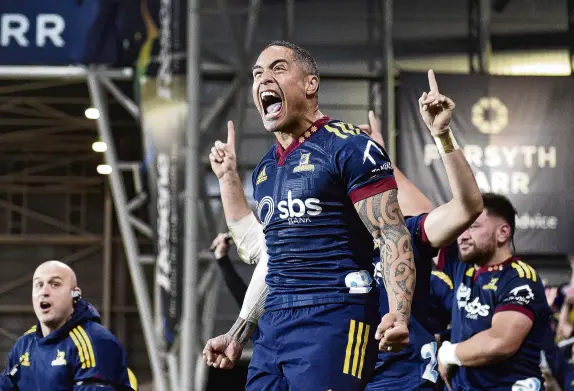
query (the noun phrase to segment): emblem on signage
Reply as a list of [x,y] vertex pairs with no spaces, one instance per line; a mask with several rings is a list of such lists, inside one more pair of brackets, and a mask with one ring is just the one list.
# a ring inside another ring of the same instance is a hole
[[472,124],[477,127],[479,131],[485,134],[497,134],[504,130],[508,124],[509,119],[508,116],[508,109],[500,99],[495,97],[484,97],[472,106],[471,115]]

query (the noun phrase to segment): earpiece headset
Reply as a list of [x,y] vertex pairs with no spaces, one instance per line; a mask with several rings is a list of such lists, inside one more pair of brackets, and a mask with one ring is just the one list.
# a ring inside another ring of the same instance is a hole
[[81,292],[78,290],[73,290],[72,292],[72,296],[74,303],[75,303],[81,299]]

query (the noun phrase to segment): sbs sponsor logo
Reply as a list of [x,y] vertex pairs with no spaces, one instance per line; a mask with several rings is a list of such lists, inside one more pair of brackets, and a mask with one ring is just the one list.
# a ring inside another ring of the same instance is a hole
[[259,218],[265,228],[268,225],[276,209],[278,210],[280,219],[287,220],[289,224],[298,224],[311,222],[311,217],[320,215],[322,211],[319,198],[311,198],[303,199],[293,198],[291,190],[290,192],[289,190],[287,200],[280,200],[275,207],[272,197],[266,196],[257,203],[257,210]]

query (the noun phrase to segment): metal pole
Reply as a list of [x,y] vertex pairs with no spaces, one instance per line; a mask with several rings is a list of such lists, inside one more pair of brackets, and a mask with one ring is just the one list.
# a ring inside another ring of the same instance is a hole
[[132,278],[136,301],[140,315],[143,333],[145,338],[156,390],[161,391],[168,391],[167,385],[157,346],[157,341],[153,332],[153,327],[151,307],[147,284],[143,271],[139,262],[139,257],[135,235],[130,226],[127,208],[127,198],[121,173],[117,169],[118,163],[113,137],[111,133],[107,110],[102,93],[102,89],[95,73],[89,72],[87,81],[91,99],[95,107],[99,110],[100,116],[97,122],[100,137],[107,145],[107,149],[104,153],[106,161],[113,169],[109,179],[116,209],[117,218],[123,241],[128,267]]
[[112,229],[113,231],[112,201],[110,195],[109,184],[105,182],[104,214],[104,223],[103,232],[104,236],[103,251],[103,277],[102,300],[102,324],[109,329],[111,324],[111,310],[112,288]]
[[385,122],[388,134],[387,151],[389,153],[391,160],[396,162],[396,137],[397,137],[395,121],[395,91],[394,68],[394,53],[392,29],[393,29],[393,0],[382,0],[384,33],[383,38],[383,48],[385,79],[385,102],[386,106],[385,115]]
[[293,38],[294,27],[295,13],[295,0],[286,0],[285,9],[285,37],[288,42]]
[[180,390],[192,391],[194,387],[194,366],[198,353],[197,343],[195,338],[197,333],[197,304],[196,283],[198,271],[197,264],[198,245],[197,240],[197,204],[199,200],[197,191],[199,166],[198,161],[199,147],[198,143],[200,131],[199,127],[201,75],[200,64],[200,0],[188,0],[187,27],[187,79],[188,115],[186,146],[185,218],[184,280],[183,313],[180,352]]
[[[71,66],[0,66],[0,79],[9,79],[13,78],[18,79],[52,79],[56,78],[73,79],[80,79],[84,80],[87,76],[88,71],[85,67]],[[109,70],[102,71],[96,70],[95,72],[99,74],[100,73],[112,79],[123,80],[131,80],[133,72],[131,68],[125,68],[121,69]]]
[[479,7],[479,44],[480,48],[479,63],[480,72],[483,74],[488,74],[489,72],[491,52],[490,33],[491,9],[491,0],[480,0]]

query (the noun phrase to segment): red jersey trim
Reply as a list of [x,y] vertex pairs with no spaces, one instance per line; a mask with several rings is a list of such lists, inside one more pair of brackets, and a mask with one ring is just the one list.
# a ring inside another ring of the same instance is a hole
[[328,118],[330,117],[324,116],[314,122],[301,136],[296,139],[285,149],[276,141],[276,146],[275,153],[278,160],[278,166],[284,165],[286,159],[289,154],[294,151],[297,147],[310,138],[321,128],[328,122],[332,119]]
[[476,273],[475,271],[474,279],[476,282],[477,277],[483,273],[489,272],[500,271],[507,265],[511,264],[511,263],[519,260],[519,258],[514,256],[513,256],[501,263],[494,265],[478,267],[475,267]]
[[425,214],[421,219],[419,223],[420,235],[421,239],[423,244],[426,244],[430,246],[425,228],[424,229],[424,224],[428,215],[429,214]]
[[512,311],[519,312],[527,316],[533,323],[535,318],[534,315],[533,311],[528,308],[515,304],[505,304],[498,306],[495,310],[495,314],[501,312],[508,311]]
[[389,177],[367,185],[360,188],[354,190],[349,193],[349,196],[353,203],[357,202],[370,197],[374,195],[379,194],[392,189],[397,189],[397,185],[394,177]]
[[444,271],[444,269],[446,261],[446,246],[445,248],[441,248],[439,251],[438,257],[438,261],[436,265],[437,270],[442,271]]

